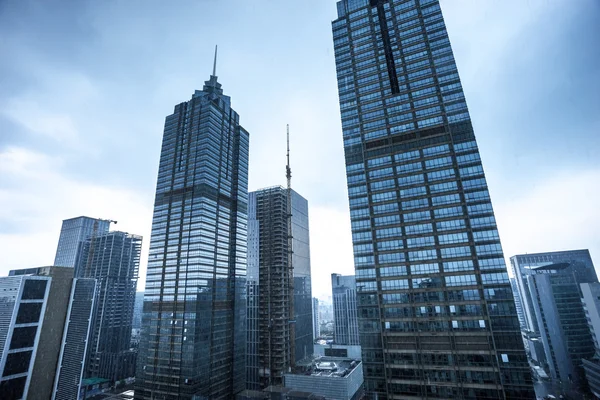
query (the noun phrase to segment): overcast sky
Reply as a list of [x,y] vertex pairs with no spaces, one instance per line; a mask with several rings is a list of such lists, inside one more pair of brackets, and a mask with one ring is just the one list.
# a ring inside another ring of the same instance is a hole
[[[164,119],[178,103],[189,100],[195,89],[200,89],[212,70],[214,44],[219,44],[218,77],[246,129],[250,132],[250,190],[285,183],[285,124],[290,123],[292,154],[293,187],[309,201],[313,295],[324,298],[330,295],[330,273],[354,273],[340,121],[330,21],[336,18],[335,0],[141,1],[105,1],[0,0],[0,276],[10,269],[46,265],[53,262],[62,219],[83,215],[119,220],[116,229],[143,235],[146,245],[149,240],[153,201]],[[587,248],[600,268],[600,2],[596,0],[442,0],[442,6],[483,159],[506,257],[522,253]],[[140,288],[144,286],[147,251],[144,245]]]

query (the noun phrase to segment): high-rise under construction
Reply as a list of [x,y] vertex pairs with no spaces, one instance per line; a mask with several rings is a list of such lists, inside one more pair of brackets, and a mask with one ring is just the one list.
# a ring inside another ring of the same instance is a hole
[[[249,197],[248,250],[248,280],[253,287],[248,289],[248,384],[248,388],[258,389],[273,385],[281,385],[283,374],[294,368],[295,363],[312,355],[313,340],[312,327],[312,308],[308,216],[308,202],[296,192],[282,187],[278,186],[252,192]],[[288,240],[290,235],[288,230],[290,221],[292,241]],[[289,262],[290,250],[292,263],[291,268]],[[288,208],[288,199],[292,201]]]

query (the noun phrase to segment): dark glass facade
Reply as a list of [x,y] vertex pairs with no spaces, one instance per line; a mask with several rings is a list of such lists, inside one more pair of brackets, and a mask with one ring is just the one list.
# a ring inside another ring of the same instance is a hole
[[82,216],[79,217],[63,220],[54,263],[55,266],[75,267],[79,262],[81,246],[85,240],[94,235],[101,235],[109,232],[110,221]]
[[216,76],[211,76],[201,91],[196,91],[190,100],[176,105],[174,113],[166,117],[157,184],[143,311],[140,347],[137,366],[135,399],[229,399],[244,388],[245,379],[246,303],[245,299],[248,161],[249,134],[239,125],[239,116],[231,107],[229,97],[224,95]]
[[365,374],[365,388],[370,398],[395,399],[455,398],[460,399],[533,399],[534,395],[529,368],[521,338],[516,310],[480,156],[441,10],[437,0],[342,0],[337,3],[338,17],[332,24],[343,134],[354,253],[359,331]]
[[[249,341],[248,388],[252,389],[283,384],[283,374],[288,372],[298,361],[307,359],[313,352],[312,309],[308,216],[308,201],[292,190],[290,194],[291,202],[293,286],[293,300],[290,296],[289,280],[288,241],[288,202],[287,189],[278,186],[259,190],[250,194],[249,235],[248,261],[249,275],[254,283],[248,287],[248,317]],[[294,311],[290,316],[290,306]]]
[[98,292],[96,300],[85,377],[98,377],[108,379],[115,382],[135,375],[135,354],[130,348],[136,290],[142,243],[142,236],[115,231],[103,235],[90,237],[83,243],[79,263],[75,267],[75,277],[96,279]]

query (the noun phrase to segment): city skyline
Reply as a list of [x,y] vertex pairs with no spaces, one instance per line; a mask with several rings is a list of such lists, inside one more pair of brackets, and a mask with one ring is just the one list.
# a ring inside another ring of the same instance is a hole
[[[263,8],[240,3],[217,36],[205,34],[217,26],[211,21],[204,27],[178,22],[210,10],[218,15],[223,5],[200,6],[196,9],[146,9],[129,24],[133,9],[116,3],[102,10],[88,4],[68,9],[27,8],[27,2],[8,2],[0,6],[0,34],[16,33],[3,45],[10,56],[0,64],[0,84],[7,89],[0,95],[0,191],[0,243],[7,260],[5,270],[51,264],[62,219],[78,215],[119,219],[119,229],[150,237],[152,198],[163,116],[193,88],[199,88],[212,65],[212,46],[220,44],[218,71],[252,135],[249,190],[284,182],[285,122],[290,122],[295,187],[310,201],[313,295],[323,298],[328,295],[330,273],[352,274],[353,266],[334,65],[330,23],[335,17],[335,0]],[[600,180],[600,168],[593,157],[599,146],[598,121],[593,112],[600,104],[592,67],[600,58],[592,42],[600,28],[591,24],[600,13],[599,5],[590,0],[573,3],[536,1],[515,8],[513,3],[441,2],[478,138],[506,257],[514,254],[589,247],[593,259],[600,257],[599,230],[600,212],[592,206],[599,189],[587,183]],[[179,54],[189,43],[168,47],[170,35],[184,36],[187,31],[204,38],[200,43],[193,36],[194,52]],[[247,30],[257,22],[273,20],[283,39],[270,37],[266,29]],[[36,37],[52,32],[48,37],[63,44],[61,49],[33,42]],[[140,290],[144,282],[148,241],[142,252]],[[54,28],[78,14],[82,24],[66,24],[63,32]],[[297,39],[291,32],[309,21],[309,30]],[[93,52],[112,61],[98,69]],[[252,84],[269,79],[272,85],[257,91]],[[265,109],[278,110],[274,118],[264,118]],[[166,18],[156,26],[151,21],[162,12]],[[114,13],[121,15],[110,29],[109,20]],[[40,251],[23,251],[34,241]],[[298,18],[291,22],[283,17],[291,12]],[[152,49],[165,51],[159,60]],[[48,13],[52,18],[36,24]],[[255,22],[246,26],[243,17]],[[137,100],[145,93],[148,101]]]

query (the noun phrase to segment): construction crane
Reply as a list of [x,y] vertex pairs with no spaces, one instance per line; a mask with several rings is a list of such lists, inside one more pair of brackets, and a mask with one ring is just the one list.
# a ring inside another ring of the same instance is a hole
[[286,168],[287,190],[287,202],[288,254],[288,268],[289,274],[288,295],[289,313],[288,317],[289,327],[289,345],[290,347],[289,368],[290,373],[295,366],[295,328],[294,291],[294,278],[293,255],[292,215],[291,184],[290,150],[289,133],[289,124],[287,124],[287,163]]

